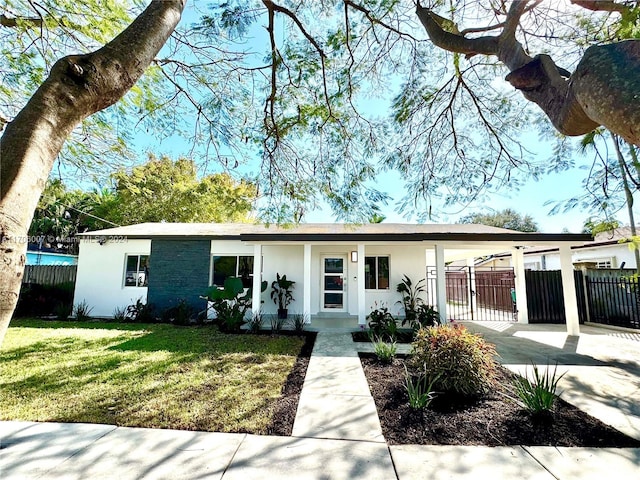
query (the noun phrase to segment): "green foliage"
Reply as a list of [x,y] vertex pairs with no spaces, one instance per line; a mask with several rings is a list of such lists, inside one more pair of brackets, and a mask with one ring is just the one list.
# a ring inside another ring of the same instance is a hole
[[84,301],[78,303],[73,307],[73,311],[74,315],[76,321],[80,321],[81,322],[90,320],[91,318],[90,314],[94,307],[90,307],[86,300],[82,300]]
[[431,377],[425,375],[411,376],[405,366],[405,388],[408,395],[410,407],[414,409],[423,409],[428,407],[436,396],[434,388],[439,376]]
[[250,332],[255,334],[259,332],[263,324],[264,319],[264,315],[261,310],[257,312],[253,312],[250,319],[247,322],[248,327]]
[[295,332],[299,335],[303,333],[305,328],[305,324],[307,317],[307,315],[300,313],[295,313],[291,319],[291,324]]
[[438,391],[453,392],[468,396],[473,396],[483,394],[489,391],[494,385],[496,368],[494,357],[496,355],[495,346],[485,341],[481,336],[470,333],[464,326],[454,325],[444,325],[419,329],[412,345],[412,353],[408,363],[415,375],[438,379],[433,384]]
[[552,373],[549,368],[543,373],[540,372],[537,365],[532,364],[533,375],[531,381],[527,371],[524,376],[518,376],[514,381],[516,393],[523,407],[532,414],[539,414],[550,411],[553,407],[556,398],[557,385],[566,372],[558,376],[557,373],[557,362]]
[[125,307],[115,307],[113,313],[113,317],[114,321],[119,322],[124,322],[128,320],[127,317],[127,308]]
[[382,305],[380,308],[376,308],[371,311],[367,317],[370,333],[373,341],[374,338],[381,339],[387,339],[393,342],[396,339],[398,327],[395,319],[386,306]]
[[424,304],[424,300],[419,295],[425,292],[425,279],[420,280],[415,284],[405,273],[401,282],[396,287],[396,291],[401,294],[403,300],[396,302],[402,304],[405,312],[405,317],[402,322],[402,327],[407,323],[413,327],[417,318],[418,310],[419,307]]
[[590,234],[594,236],[599,233],[606,232],[611,232],[620,227],[621,225],[619,221],[614,219],[601,219],[589,217],[585,222],[583,226],[582,232]]
[[67,282],[62,284],[52,285],[28,284],[23,284],[21,288],[15,313],[15,317],[56,315],[61,304],[73,309],[74,282]]
[[[252,289],[245,290],[243,286],[242,279],[237,277],[229,277],[225,279],[224,285],[221,289],[213,285],[205,294],[206,299],[212,303],[212,307],[216,312],[218,324],[222,332],[239,332],[243,324],[247,321],[245,317],[247,312],[252,306]],[[264,292],[267,287],[267,282],[263,281],[261,285],[261,291]]]
[[65,303],[59,303],[56,307],[55,311],[56,319],[60,321],[65,321],[70,317],[73,312],[73,306],[69,304]]
[[149,303],[143,303],[142,299],[140,298],[136,300],[136,303],[128,306],[125,312],[125,320],[140,323],[150,323],[156,321],[155,314],[155,309],[153,305]]
[[282,318],[276,314],[272,315],[270,315],[270,322],[271,330],[272,334],[279,334],[283,329],[287,323],[287,319],[286,318]]
[[457,222],[463,224],[479,224],[496,227],[509,229],[524,232],[539,232],[539,227],[530,215],[522,215],[512,209],[508,208],[494,213],[475,213],[464,216]]
[[271,287],[272,289],[271,294],[271,298],[281,311],[286,309],[293,300],[292,290],[296,282],[287,279],[286,275],[280,276],[278,272],[276,275],[276,280],[272,282]]
[[208,175],[199,179],[194,161],[183,158],[174,161],[165,156],[158,159],[151,154],[146,164],[135,167],[130,171],[120,170],[113,174],[118,209],[112,212],[110,218],[119,224],[124,225],[146,222],[239,222],[248,220],[248,215],[252,209],[256,191],[253,185],[245,181],[236,182],[230,175],[223,173]]
[[289,336],[222,335],[216,327],[182,328],[166,324],[132,324],[108,322],[62,322],[19,319],[12,321],[0,351],[0,377],[2,381],[2,400],[0,404],[0,418],[30,420],[46,419],[57,422],[80,422],[126,426],[267,434],[274,410],[264,406],[280,396],[284,385],[305,340]]
[[375,354],[379,362],[386,364],[390,364],[396,356],[397,352],[397,347],[394,341],[390,343],[385,341],[381,339],[374,339],[373,344]]

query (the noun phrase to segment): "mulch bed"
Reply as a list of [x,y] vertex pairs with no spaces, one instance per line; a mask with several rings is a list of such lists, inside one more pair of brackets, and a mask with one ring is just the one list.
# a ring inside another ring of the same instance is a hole
[[[399,330],[396,335],[396,343],[410,343],[413,341],[414,337],[413,331],[409,330]],[[369,331],[359,331],[357,332],[353,332],[352,335],[353,341],[362,343],[366,342],[371,343],[371,338],[369,335]]]
[[492,393],[480,399],[471,400],[442,395],[435,400],[429,408],[422,410],[414,410],[409,407],[407,394],[404,385],[405,372],[402,359],[396,358],[391,365],[383,365],[369,355],[361,353],[361,361],[377,407],[384,436],[389,444],[483,445],[488,446],[521,445],[595,447],[640,447],[640,441],[631,438],[583,412],[577,408],[559,399],[550,415],[534,418],[506,395],[514,396],[510,389],[514,374],[499,366],[499,387]]
[[282,389],[282,394],[273,407],[273,414],[271,422],[267,429],[268,435],[290,436],[292,432],[298,404],[310,358],[317,334],[314,332],[304,332],[306,340],[296,361],[292,370],[288,376]]

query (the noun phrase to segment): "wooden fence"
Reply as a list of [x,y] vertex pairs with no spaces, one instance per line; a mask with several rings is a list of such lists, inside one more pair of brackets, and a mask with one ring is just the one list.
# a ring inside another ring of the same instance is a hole
[[77,265],[26,265],[25,267],[22,284],[30,283],[44,285],[55,285],[70,282],[75,282],[76,279]]

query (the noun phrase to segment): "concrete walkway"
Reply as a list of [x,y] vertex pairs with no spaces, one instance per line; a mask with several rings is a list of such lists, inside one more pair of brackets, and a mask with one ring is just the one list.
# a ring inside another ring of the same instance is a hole
[[338,333],[320,332],[317,336],[301,394],[292,434],[295,437],[326,438],[337,439],[358,440],[385,443],[374,402],[353,341],[350,333]]
[[[107,425],[18,422],[0,422],[0,478],[5,479],[191,479],[425,479],[601,479],[613,476],[622,480],[640,478],[640,449],[611,449],[532,447],[471,447],[407,445],[387,447],[379,428],[379,422],[356,353],[357,349],[368,350],[366,344],[354,345],[347,334],[322,333],[318,337],[303,390],[292,437],[279,437],[116,427]],[[638,403],[640,396],[640,335],[586,327],[580,337],[567,337],[561,328],[548,325],[523,326],[497,323],[468,325],[496,343],[503,363],[515,370],[532,361],[548,364],[558,361],[560,371],[568,371],[561,388],[565,389],[564,397],[640,440]]]

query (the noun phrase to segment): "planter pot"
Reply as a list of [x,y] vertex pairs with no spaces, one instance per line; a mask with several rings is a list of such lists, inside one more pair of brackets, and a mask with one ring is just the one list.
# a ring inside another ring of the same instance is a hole
[[286,319],[288,314],[288,309],[278,309],[278,318],[281,319]]

